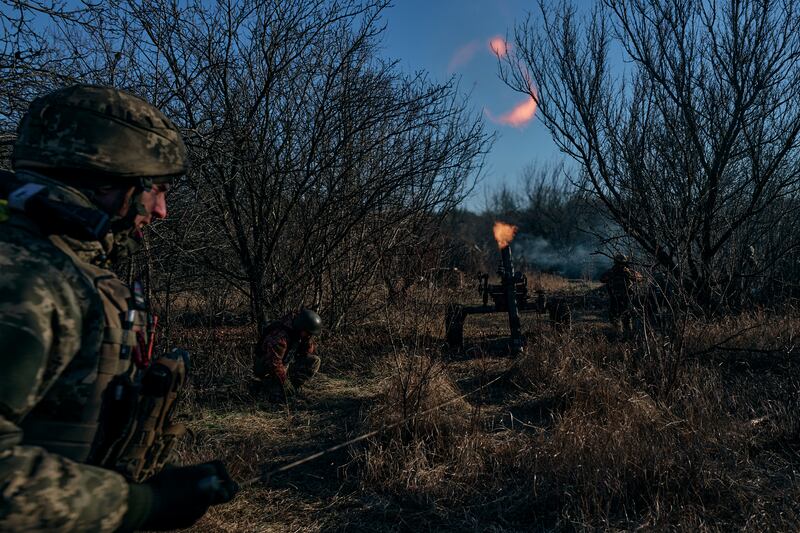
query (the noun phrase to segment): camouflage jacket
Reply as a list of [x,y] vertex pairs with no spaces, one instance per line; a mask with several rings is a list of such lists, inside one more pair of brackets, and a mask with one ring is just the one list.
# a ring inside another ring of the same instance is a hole
[[[37,225],[22,215],[10,211],[10,216],[0,223],[0,493],[0,531],[112,531],[120,525],[127,507],[128,485],[121,474],[73,461],[39,447],[25,444],[21,427],[26,416],[35,409],[46,410],[56,417],[80,409],[96,378],[98,353],[104,326],[103,305],[91,283],[76,266],[72,259],[38,231]],[[79,192],[36,175],[26,178],[47,185],[53,196],[64,202],[91,207],[89,200]],[[86,261],[100,261],[108,250],[110,243],[66,241],[77,256]]]
[[630,294],[635,284],[642,281],[643,277],[641,274],[625,264],[615,263],[611,268],[600,276],[599,280],[607,285],[608,293],[617,298],[627,298]]
[[267,326],[261,334],[256,350],[254,371],[257,377],[275,376],[282,384],[286,382],[288,365],[293,357],[301,357],[315,352],[316,348],[314,343],[310,340],[302,340],[293,336],[291,326],[295,314],[289,314]]

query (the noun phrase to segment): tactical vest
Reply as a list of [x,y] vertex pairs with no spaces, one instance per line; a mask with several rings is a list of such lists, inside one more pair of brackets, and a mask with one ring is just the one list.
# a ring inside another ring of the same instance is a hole
[[50,240],[69,257],[95,289],[102,303],[105,325],[97,361],[96,375],[86,377],[91,389],[79,415],[68,422],[37,417],[34,410],[22,421],[23,443],[41,446],[50,451],[78,461],[116,470],[132,481],[141,481],[158,472],[167,460],[176,442],[185,432],[184,426],[171,424],[170,419],[179,394],[186,382],[188,369],[188,354],[177,350],[158,359],[148,366],[140,369],[133,359],[146,360],[147,341],[154,332],[148,330],[148,314],[146,310],[134,308],[131,291],[114,273],[81,260],[63,239],[51,235]]

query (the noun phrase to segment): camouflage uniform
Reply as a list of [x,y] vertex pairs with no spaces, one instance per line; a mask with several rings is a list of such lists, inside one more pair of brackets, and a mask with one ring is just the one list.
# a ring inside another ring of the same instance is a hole
[[615,257],[613,266],[600,276],[600,281],[606,284],[609,297],[609,319],[615,330],[624,334],[630,333],[632,326],[632,318],[631,301],[634,285],[643,279],[641,274],[632,269],[626,257],[619,255]]
[[320,358],[315,354],[316,346],[311,339],[302,339],[292,327],[296,313],[292,313],[268,325],[261,334],[256,350],[254,365],[254,374],[273,396],[285,391],[290,394],[310,380],[319,370],[321,363]]
[[[105,185],[121,192],[185,173],[186,151],[177,129],[155,108],[131,95],[103,87],[77,86],[53,92],[34,101],[21,123],[13,156],[16,174],[3,172],[0,179],[0,297],[0,531],[111,531],[142,526],[189,525],[210,506],[233,496],[212,494],[203,505],[180,515],[188,505],[162,510],[156,502],[158,485],[132,483],[115,471],[90,465],[104,434],[100,423],[113,380],[134,373],[130,350],[136,350],[143,329],[129,290],[108,268],[108,256],[115,239],[108,227],[133,227],[132,220],[110,219],[91,196],[98,190],[91,185]],[[183,479],[193,479],[212,470],[225,478],[224,466],[176,467]],[[30,206],[32,197],[53,206],[53,212]],[[120,325],[125,316],[135,316],[136,325],[124,330]],[[80,226],[86,220],[105,221],[101,226]],[[163,484],[180,477],[172,474],[157,480]],[[191,486],[184,483],[185,493],[192,495]],[[170,516],[182,515],[170,522]]]
[[[32,531],[50,529],[69,531],[113,531],[121,522],[127,506],[128,485],[123,476],[111,471],[79,463],[36,446],[26,444],[20,424],[34,408],[44,416],[71,420],[90,400],[104,325],[103,307],[95,289],[71,259],[38,230],[37,226],[24,216],[12,213],[8,221],[0,225],[0,344],[3,348],[0,363],[0,483],[3,499],[0,508],[0,530]],[[48,185],[52,195],[69,204],[91,207],[91,202],[78,191],[37,176],[23,176],[29,181]],[[75,252],[87,262],[102,260],[107,251],[100,242],[75,244]]]

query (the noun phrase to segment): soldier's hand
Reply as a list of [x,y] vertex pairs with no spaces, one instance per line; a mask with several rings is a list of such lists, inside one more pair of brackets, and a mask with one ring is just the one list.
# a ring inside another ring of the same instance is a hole
[[139,500],[137,504],[141,507],[147,508],[146,512],[138,511],[143,518],[135,529],[156,530],[169,530],[189,527],[202,517],[210,506],[228,502],[235,496],[239,489],[238,485],[233,481],[222,463],[218,461],[185,467],[168,468],[141,485],[131,485],[131,496]]

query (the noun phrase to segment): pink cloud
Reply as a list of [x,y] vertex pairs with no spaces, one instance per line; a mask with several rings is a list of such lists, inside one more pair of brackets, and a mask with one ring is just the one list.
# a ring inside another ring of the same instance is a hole
[[[450,60],[447,67],[447,73],[454,73],[458,68],[470,62],[473,58],[481,49],[484,41],[476,39],[463,45],[455,51]],[[512,46],[502,36],[498,35],[489,39],[487,43],[489,51],[494,55],[502,58],[506,56]]]
[[503,37],[498,35],[491,38],[488,43],[489,48],[492,53],[500,58],[505,57],[508,53],[510,45]]
[[469,62],[481,47],[480,41],[474,40],[462,46],[454,53],[449,62],[447,68],[447,72],[450,73],[454,72],[457,68]]
[[485,109],[486,116],[492,121],[499,124],[517,127],[522,127],[534,118],[537,107],[537,102],[531,95],[526,100],[516,105],[509,111],[496,118],[488,109]]

